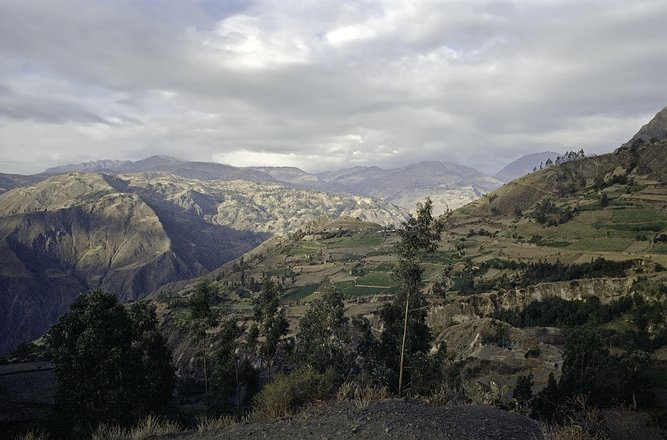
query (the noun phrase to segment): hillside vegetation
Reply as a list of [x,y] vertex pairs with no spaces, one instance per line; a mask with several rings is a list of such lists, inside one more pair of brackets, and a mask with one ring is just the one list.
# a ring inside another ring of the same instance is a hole
[[[659,141],[606,155],[582,159],[535,172],[501,188],[477,202],[440,219],[446,226],[436,252],[420,254],[428,309],[426,319],[434,348],[440,344],[449,379],[430,378],[436,382],[409,382],[410,395],[441,392],[451,400],[462,393],[473,401],[492,403],[505,408],[529,407],[536,417],[554,417],[553,392],[558,392],[558,405],[563,405],[578,392],[589,392],[589,402],[596,405],[623,404],[650,407],[664,391],[664,348],[667,343],[667,210],[667,189],[664,178],[665,141]],[[282,239],[272,241],[205,277],[215,294],[212,310],[237,323],[241,348],[256,322],[254,308],[264,280],[269,279],[277,286],[278,298],[290,325],[283,338],[302,338],[302,321],[334,291],[340,295],[347,319],[363,321],[378,344],[386,331],[387,307],[394,301],[400,281],[396,276],[399,259],[395,248],[402,238],[397,230],[353,219],[315,222]],[[192,361],[200,349],[188,343],[189,298],[203,279],[165,286],[154,296],[163,309],[163,326],[175,351],[182,376],[202,381],[201,372]],[[392,374],[380,373],[374,361],[359,366],[359,377],[393,390]],[[582,349],[594,352],[604,363],[588,364],[589,373],[574,383],[572,368]],[[278,371],[291,365],[289,343],[273,365]],[[512,400],[512,390],[521,385],[527,390],[521,399]],[[639,362],[637,371],[625,369],[629,362]],[[366,362],[376,354],[362,354]]]

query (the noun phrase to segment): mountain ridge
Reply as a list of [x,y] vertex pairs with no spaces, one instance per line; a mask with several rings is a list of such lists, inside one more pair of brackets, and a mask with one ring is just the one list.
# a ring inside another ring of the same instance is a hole
[[101,160],[50,168],[36,176],[45,176],[74,171],[101,172],[113,174],[144,172],[165,172],[183,177],[207,180],[244,180],[260,183],[278,183],[332,193],[376,197],[410,210],[414,208],[415,202],[430,197],[434,202],[434,212],[438,214],[457,208],[500,186],[502,182],[473,168],[449,162],[433,161],[423,161],[396,168],[385,169],[375,166],[357,166],[345,169],[315,173],[308,173],[296,167],[255,166],[242,168],[213,162],[188,161],[169,156],[156,155],[137,161]]

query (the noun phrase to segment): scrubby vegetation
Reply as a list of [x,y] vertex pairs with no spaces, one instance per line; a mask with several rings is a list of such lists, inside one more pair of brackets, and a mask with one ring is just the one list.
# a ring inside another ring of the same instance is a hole
[[[622,276],[635,265],[633,261],[612,261],[599,257],[589,263],[571,264],[567,265],[562,263],[558,260],[552,263],[545,261],[532,262],[528,263],[496,259],[489,260],[475,266],[469,264],[455,277],[452,289],[464,295],[485,292],[493,290],[519,288],[547,282],[572,281],[572,280]],[[489,279],[479,278],[491,269],[511,270],[516,273],[511,277],[505,276]]]

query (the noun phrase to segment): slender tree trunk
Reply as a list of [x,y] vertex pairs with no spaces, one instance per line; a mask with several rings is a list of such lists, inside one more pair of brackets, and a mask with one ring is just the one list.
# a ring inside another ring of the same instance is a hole
[[240,415],[240,401],[239,382],[239,376],[238,372],[239,366],[239,360],[237,357],[235,360],[235,367],[236,389],[236,405],[237,415]]
[[207,354],[205,349],[204,348],[203,357],[204,357],[203,361],[204,373],[205,391],[205,395],[208,400],[209,390],[208,378],[207,365]]
[[402,397],[402,391],[404,368],[404,362],[406,342],[407,338],[408,324],[409,309],[410,291],[406,292],[406,300],[404,318],[404,322],[402,339],[401,350],[400,362],[399,373],[399,377],[398,392],[399,398]]

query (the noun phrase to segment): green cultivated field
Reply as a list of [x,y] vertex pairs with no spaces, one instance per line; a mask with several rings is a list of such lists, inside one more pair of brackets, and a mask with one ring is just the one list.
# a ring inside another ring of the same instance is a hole
[[386,287],[394,286],[395,282],[392,278],[391,273],[387,272],[371,272],[357,279],[357,285],[375,286]]

